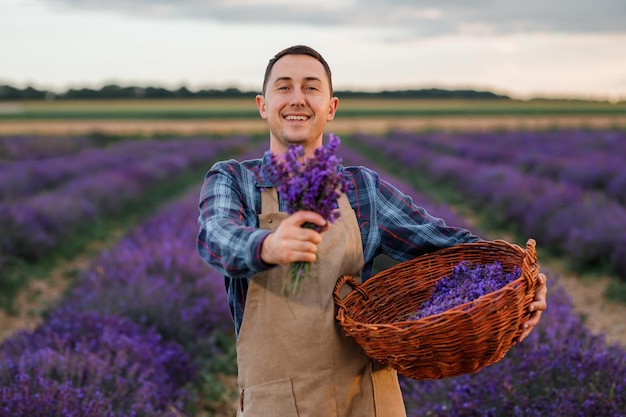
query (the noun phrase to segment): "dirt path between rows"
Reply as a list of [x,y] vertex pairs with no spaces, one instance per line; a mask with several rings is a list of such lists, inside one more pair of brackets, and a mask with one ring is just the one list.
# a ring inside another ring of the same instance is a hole
[[[617,343],[626,348],[626,304],[607,300],[604,294],[609,281],[608,277],[599,276],[583,280],[566,271],[562,265],[562,261],[549,261],[541,265],[548,271],[552,271],[559,275],[557,282],[564,287],[567,292],[572,298],[575,311],[585,318],[585,323],[593,333],[604,333],[609,344]],[[548,309],[549,307],[549,293],[548,295]]]

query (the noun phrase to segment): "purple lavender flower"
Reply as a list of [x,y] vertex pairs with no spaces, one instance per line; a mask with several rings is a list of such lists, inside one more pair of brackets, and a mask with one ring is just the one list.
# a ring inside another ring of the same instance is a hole
[[516,266],[510,274],[505,272],[500,262],[496,261],[490,264],[473,264],[468,261],[463,261],[454,266],[451,274],[443,277],[436,283],[431,297],[422,304],[420,310],[409,318],[415,320],[441,313],[454,307],[464,304],[473,302],[483,296],[498,290],[521,276],[521,269]]
[[[190,359],[180,345],[172,342],[164,342],[159,334],[152,330],[139,327],[128,319],[91,313],[77,314],[53,313],[44,324],[31,332],[21,332],[0,344],[0,416],[26,415],[31,416],[57,415],[89,417],[94,415],[133,417],[163,416],[169,407],[181,408],[188,395],[183,386],[193,379],[193,368]],[[13,414],[20,408],[26,414]],[[37,410],[30,406],[34,403],[41,409]]]
[[[341,159],[335,154],[340,142],[339,138],[331,133],[327,144],[316,149],[313,156],[303,161],[304,149],[301,145],[291,145],[282,158],[269,151],[264,154],[262,168],[256,171],[255,174],[259,183],[275,185],[282,199],[286,199],[289,215],[301,210],[315,211],[332,224],[339,216],[337,200],[340,192],[348,192],[348,183],[338,169]],[[298,262],[290,265],[289,274],[290,279],[286,280],[283,289],[285,295],[297,293],[301,290],[301,281],[310,276],[310,263],[304,262]],[[306,223],[303,227],[319,230],[314,224]]]

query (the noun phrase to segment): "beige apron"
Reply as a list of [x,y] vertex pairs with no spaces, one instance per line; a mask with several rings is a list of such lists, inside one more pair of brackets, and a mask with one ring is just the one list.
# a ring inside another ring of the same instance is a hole
[[[256,275],[251,279],[246,299],[244,315],[237,343],[237,352],[239,373],[240,405],[237,415],[243,417],[405,417],[406,413],[395,370],[371,362],[352,338],[346,337],[335,320],[333,290],[338,277],[347,273],[359,280],[364,261],[360,233],[354,212],[344,193],[339,200],[340,217],[324,235],[318,250],[318,260],[311,266],[312,278],[305,281],[301,295],[282,296],[281,288],[288,267],[278,267]],[[259,218],[261,228],[275,230],[287,214],[279,212],[276,189],[262,192],[262,212]]]

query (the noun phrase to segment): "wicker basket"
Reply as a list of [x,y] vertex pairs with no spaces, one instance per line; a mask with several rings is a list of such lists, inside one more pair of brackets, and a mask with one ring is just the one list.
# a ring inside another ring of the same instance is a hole
[[[534,240],[529,238],[525,248],[499,240],[461,244],[403,262],[374,276],[359,285],[350,275],[339,277],[334,290],[334,296],[338,321],[348,335],[355,339],[369,357],[393,368],[406,377],[420,380],[444,378],[475,372],[500,360],[513,345],[522,332],[521,325],[529,318],[528,307],[533,299],[539,271]],[[521,276],[511,283],[470,303],[458,306],[439,314],[415,320],[406,319],[417,312],[421,304],[429,298],[437,281],[452,272],[454,266],[463,260],[484,264],[499,261],[507,274],[516,266],[521,267]],[[341,291],[347,283],[353,289],[343,298],[348,289]]]

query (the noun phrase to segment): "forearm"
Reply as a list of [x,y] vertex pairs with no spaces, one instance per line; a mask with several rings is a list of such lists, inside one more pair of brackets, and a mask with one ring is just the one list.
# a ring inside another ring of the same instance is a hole
[[422,208],[415,205],[410,198],[402,194],[387,183],[382,183],[381,188],[381,198],[378,199],[379,227],[383,252],[396,259],[405,260],[441,249],[453,246],[460,243],[469,243],[481,239],[477,236],[465,229],[447,225],[444,220],[431,215]]
[[220,224],[215,220],[202,224],[198,236],[197,249],[199,254],[204,261],[222,275],[233,277],[248,277],[274,266],[263,261],[261,254],[263,243],[271,231],[240,226]]

